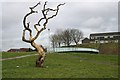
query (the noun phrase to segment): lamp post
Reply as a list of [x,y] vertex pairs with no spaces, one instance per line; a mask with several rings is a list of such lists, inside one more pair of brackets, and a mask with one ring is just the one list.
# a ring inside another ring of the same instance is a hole
[[48,50],[50,54],[50,29],[48,27],[48,38],[49,42],[48,40],[49,43]]

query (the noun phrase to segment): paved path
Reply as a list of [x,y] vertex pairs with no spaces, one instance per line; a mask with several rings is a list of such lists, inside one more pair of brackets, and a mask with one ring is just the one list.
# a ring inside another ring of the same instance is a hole
[[39,55],[37,54],[31,54],[29,55],[25,55],[16,57],[6,58],[0,59],[0,61],[10,60],[22,58],[30,56]]

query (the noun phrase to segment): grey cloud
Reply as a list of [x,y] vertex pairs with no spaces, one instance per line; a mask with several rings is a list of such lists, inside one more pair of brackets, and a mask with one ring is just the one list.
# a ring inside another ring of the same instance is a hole
[[[17,3],[17,2],[10,3],[6,2],[7,3],[2,3],[2,21],[4,22],[2,22],[4,26],[5,29],[8,25],[12,25],[12,26],[16,23],[22,23],[23,15],[25,15],[25,13],[29,10],[27,8],[29,7],[27,7],[29,3],[25,3],[21,2]],[[7,23],[7,24],[6,25],[6,23]]]
[[103,23],[104,22],[103,18],[99,17],[93,17],[89,19],[88,19],[83,23],[80,25],[88,28],[93,28],[100,27]]
[[[49,40],[48,38],[49,34],[47,29],[50,28],[50,33],[53,34],[55,33],[57,29],[74,28],[75,28],[79,29],[83,31],[84,35],[88,37],[90,33],[99,32],[117,31],[118,15],[117,16],[118,10],[117,2],[79,2],[68,2],[63,6],[61,6],[57,16],[49,21],[47,28],[40,36],[36,41],[39,44],[43,44],[43,45],[48,47],[49,45]],[[31,47],[30,45],[25,43],[22,41],[21,40],[23,26],[22,24],[23,16],[29,11],[28,7],[29,7],[35,4],[36,3],[32,3],[15,2],[11,3],[3,3],[2,6],[2,23],[3,41],[3,50],[8,50],[8,48],[15,48],[24,47]],[[35,23],[37,19],[38,21],[40,15],[33,15],[29,17],[28,21],[31,21],[31,26],[33,25],[32,23]],[[48,6],[55,8],[58,3],[53,3],[51,2]]]
[[50,22],[53,23],[53,24],[48,25],[53,27],[51,27],[54,32],[54,28],[58,29],[69,28],[69,27],[72,28],[77,28],[83,31],[84,32],[84,36],[90,37],[89,36],[90,33],[103,32],[117,31],[118,29],[117,24],[118,26],[117,21],[118,17],[117,12],[118,14],[118,8],[117,3],[107,2],[103,3],[105,2],[95,3],[97,2],[90,3],[92,2],[85,3],[87,2],[83,3],[85,2],[81,3],[83,2],[75,3],[77,2],[73,3],[68,4],[70,3],[67,4],[66,2],[66,6],[59,12],[61,15],[58,15],[57,19],[55,21],[53,20]]

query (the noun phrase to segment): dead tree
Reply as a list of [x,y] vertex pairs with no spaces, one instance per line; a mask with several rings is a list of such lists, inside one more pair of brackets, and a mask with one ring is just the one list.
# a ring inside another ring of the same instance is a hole
[[[46,8],[47,2],[44,3],[43,8],[41,11],[42,11],[42,15],[44,15],[36,22],[38,23],[34,24],[33,29],[34,27],[36,31],[36,35],[34,37],[32,34],[32,29],[30,27],[30,22],[27,22],[27,20],[28,16],[29,16],[35,13],[37,13],[39,12],[34,10],[37,6],[41,4],[40,2],[38,3],[34,6],[33,7],[29,7],[30,11],[30,12],[25,15],[23,19],[23,24],[24,28],[22,38],[23,41],[31,44],[37,51],[39,55],[39,57],[36,62],[36,66],[39,67],[43,67],[43,63],[45,59],[46,54],[45,53],[44,49],[36,43],[35,42],[36,38],[37,39],[41,32],[45,30],[46,28],[46,26],[49,20],[56,16],[58,14],[59,8],[60,6],[65,4],[66,3],[57,5],[57,8],[56,9]],[[26,39],[25,35],[26,33],[27,30],[29,33],[29,39]],[[50,12],[54,12],[55,13],[50,16],[48,16],[49,11]],[[44,21],[43,25],[42,26],[43,26],[42,28],[40,23],[42,21]]]

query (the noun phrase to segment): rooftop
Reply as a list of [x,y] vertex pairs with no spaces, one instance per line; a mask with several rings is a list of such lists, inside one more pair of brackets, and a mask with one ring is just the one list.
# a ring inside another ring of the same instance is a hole
[[103,36],[110,35],[120,35],[120,32],[108,32],[104,33],[94,33],[89,35],[92,36],[98,36],[105,35]]

